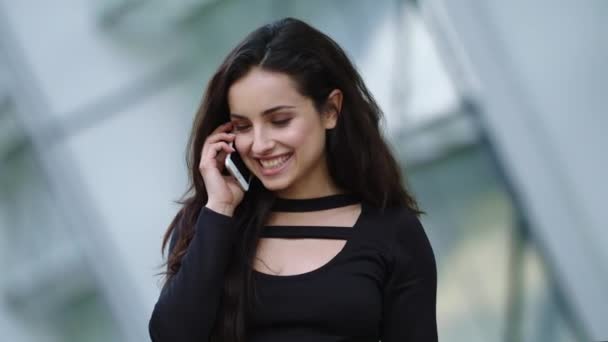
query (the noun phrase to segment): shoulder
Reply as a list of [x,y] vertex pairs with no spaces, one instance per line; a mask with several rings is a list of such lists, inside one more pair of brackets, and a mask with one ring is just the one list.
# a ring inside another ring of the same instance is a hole
[[368,223],[365,238],[365,244],[375,244],[385,264],[387,275],[395,281],[407,282],[413,279],[422,279],[431,286],[436,283],[436,263],[434,253],[426,232],[416,212],[406,207],[391,207],[383,209],[369,207]]
[[393,240],[398,237],[406,236],[409,234],[419,234],[421,230],[424,230],[416,212],[404,206],[400,206],[398,207],[390,207],[382,209],[376,208],[371,209],[372,214],[370,216],[375,226],[379,227],[389,239]]
[[383,209],[366,204],[366,213],[364,226],[366,227],[365,238],[372,241],[376,241],[382,245],[383,252],[391,251],[396,243],[406,243],[412,239],[419,239],[425,236],[424,230],[416,212],[404,206],[383,208]]
[[385,213],[386,219],[390,222],[391,234],[395,242],[402,243],[415,242],[421,239],[426,239],[426,235],[425,230],[418,216],[418,214],[411,209],[406,207],[398,207],[396,208],[388,208]]
[[389,253],[391,258],[399,262],[407,262],[413,260],[417,263],[421,262],[434,264],[434,253],[428,236],[416,212],[406,207],[391,207],[378,212],[378,216],[385,227],[386,235],[389,239]]

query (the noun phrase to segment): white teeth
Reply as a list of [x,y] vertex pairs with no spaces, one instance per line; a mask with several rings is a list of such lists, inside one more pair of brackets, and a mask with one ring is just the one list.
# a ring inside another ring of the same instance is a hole
[[284,164],[283,163],[289,159],[291,155],[285,155],[280,157],[268,160],[259,160],[261,165],[265,168],[270,169],[279,167]]

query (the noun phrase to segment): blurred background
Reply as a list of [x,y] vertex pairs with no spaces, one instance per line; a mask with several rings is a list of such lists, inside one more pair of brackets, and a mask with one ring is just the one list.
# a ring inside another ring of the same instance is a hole
[[349,1],[217,0],[0,1],[0,266],[0,330],[3,341],[147,341],[147,321],[160,291],[161,237],[179,207],[174,203],[186,188],[185,147],[191,124],[207,80],[229,50],[253,28],[287,15],[302,19],[333,37],[353,59],[386,114],[384,129],[404,168],[409,184],[427,215],[421,218],[435,250],[438,266],[438,322],[441,341],[608,341],[608,210],[606,204],[608,164],[608,78],[608,1],[388,0]]

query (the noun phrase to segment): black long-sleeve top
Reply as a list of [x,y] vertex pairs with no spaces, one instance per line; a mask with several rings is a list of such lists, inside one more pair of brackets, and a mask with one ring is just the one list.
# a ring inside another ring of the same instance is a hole
[[[253,270],[258,298],[249,319],[248,342],[298,341],[425,342],[437,341],[436,308],[436,263],[430,243],[418,218],[407,208],[393,208],[382,211],[362,202],[362,211],[354,227],[266,226],[261,237],[347,239],[341,251],[326,264],[310,272],[294,275],[272,275]],[[194,238],[183,258],[180,269],[163,288],[149,323],[150,336],[154,342],[208,341],[220,305],[224,275],[237,233],[233,219],[204,207],[197,218]],[[278,206],[288,210],[305,211],[309,208],[346,205],[345,195],[334,195],[322,198],[298,200],[278,200]],[[176,239],[175,233],[172,239],[171,247]]]

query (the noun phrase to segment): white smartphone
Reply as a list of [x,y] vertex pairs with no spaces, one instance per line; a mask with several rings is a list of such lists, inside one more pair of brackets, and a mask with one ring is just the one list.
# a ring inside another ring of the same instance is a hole
[[248,191],[251,181],[252,175],[251,173],[242,160],[237,151],[232,153],[228,154],[225,160],[225,166],[228,171],[237,181],[240,186],[244,191]]

